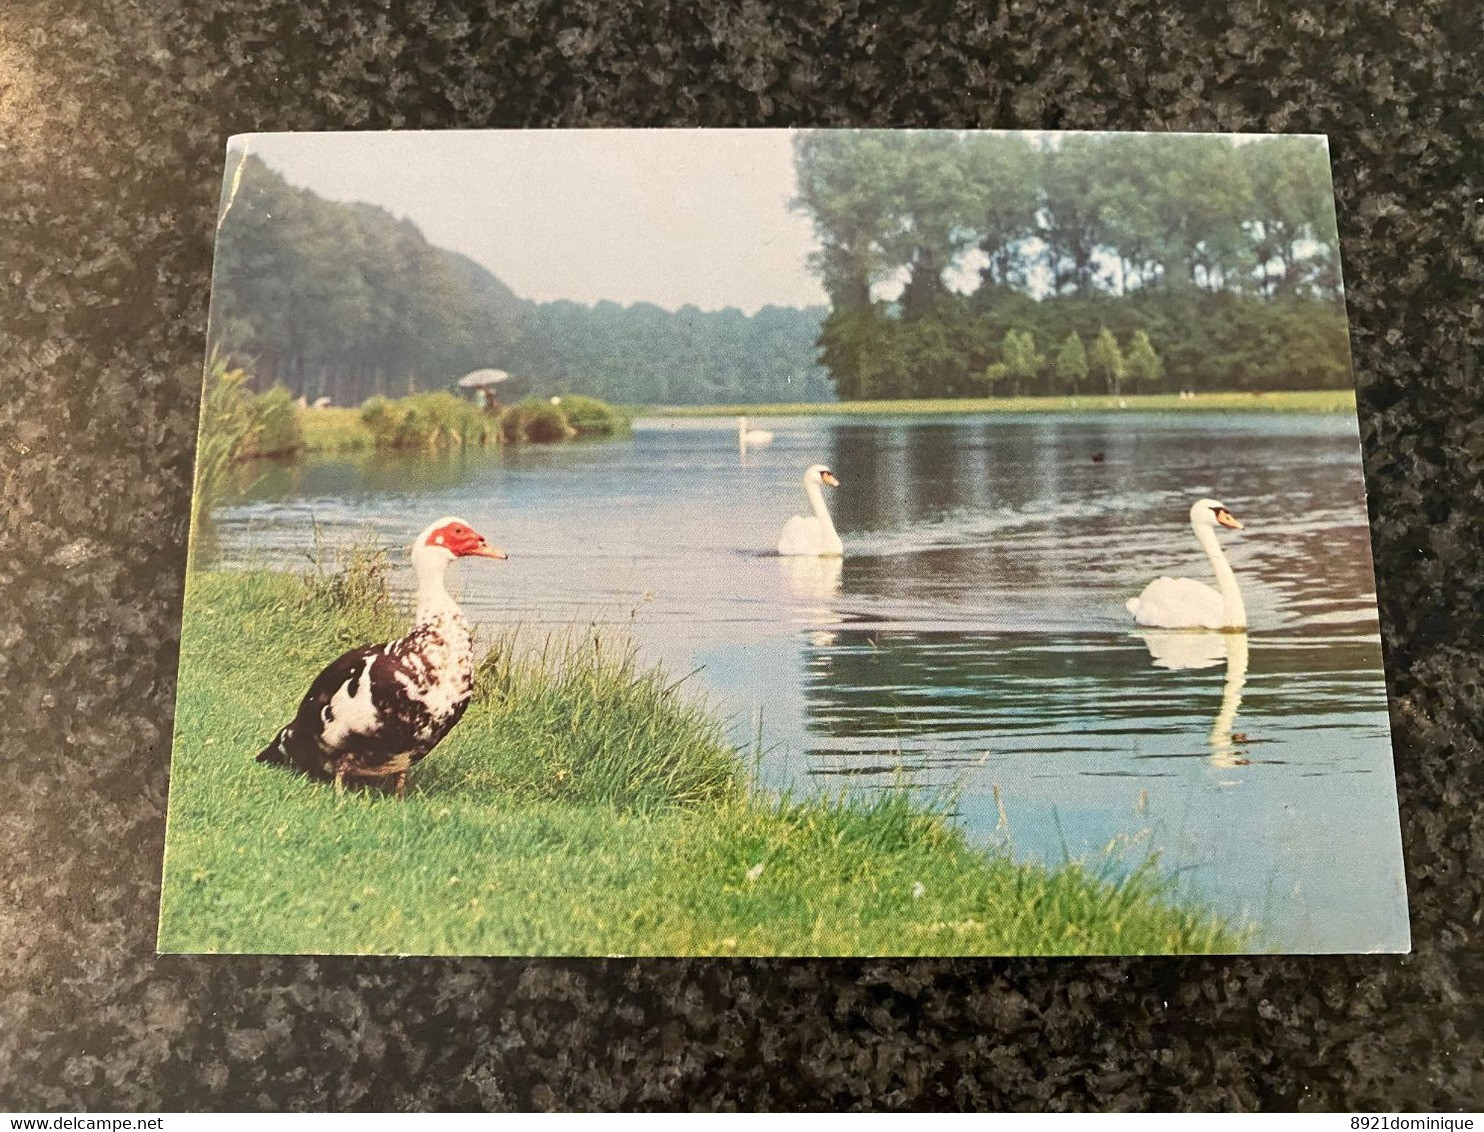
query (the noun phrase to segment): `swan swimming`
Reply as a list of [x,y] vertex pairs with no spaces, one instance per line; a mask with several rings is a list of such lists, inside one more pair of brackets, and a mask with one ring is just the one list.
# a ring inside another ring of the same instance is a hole
[[1216,577],[1218,588],[1187,578],[1161,577],[1148,584],[1139,597],[1130,599],[1126,606],[1139,625],[1173,629],[1191,629],[1195,628],[1237,630],[1246,628],[1245,609],[1236,578],[1216,538],[1215,530],[1218,525],[1241,531],[1243,526],[1222,503],[1211,499],[1200,499],[1190,508],[1190,523],[1197,539],[1206,553]]
[[739,446],[744,449],[750,446],[760,446],[770,444],[774,438],[774,433],[770,431],[761,429],[748,429],[746,417],[738,417],[738,432]]
[[823,497],[822,486],[839,487],[839,481],[826,465],[816,464],[809,467],[804,476],[804,487],[813,511],[813,517],[794,516],[785,524],[778,543],[778,554],[785,556],[839,556],[843,554],[843,544],[837,533]]

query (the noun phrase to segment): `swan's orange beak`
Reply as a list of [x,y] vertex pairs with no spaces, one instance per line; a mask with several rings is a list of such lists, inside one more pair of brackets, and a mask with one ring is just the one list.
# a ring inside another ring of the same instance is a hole
[[822,482],[827,485],[833,487],[840,487],[840,482],[836,476],[830,471],[823,471],[820,476]]
[[1215,512],[1215,516],[1218,523],[1223,526],[1233,529],[1240,530],[1244,530],[1244,524],[1238,520],[1227,510],[1223,508]]
[[506,552],[490,544],[481,537],[478,543],[470,549],[463,552],[464,556],[477,556],[500,560],[505,560],[509,557]]

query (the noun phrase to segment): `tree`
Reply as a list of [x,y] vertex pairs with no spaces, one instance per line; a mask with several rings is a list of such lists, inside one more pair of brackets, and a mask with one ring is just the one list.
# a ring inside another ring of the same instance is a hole
[[815,357],[825,310],[769,307],[750,317],[735,309],[667,311],[652,305],[534,303],[519,298],[488,269],[468,257],[430,244],[415,224],[371,205],[333,203],[291,186],[259,158],[247,155],[234,163],[218,240],[210,341],[226,361],[251,372],[250,388],[261,392],[280,380],[296,395],[327,395],[341,405],[359,404],[372,396],[446,387],[473,368],[503,368],[515,374],[525,393],[590,393],[629,403],[827,399],[830,379]]
[[1011,330],[1006,333],[1002,348],[1002,363],[1005,368],[1005,375],[1013,384],[1015,396],[1020,396],[1027,386],[1036,380],[1046,360],[1037,352],[1033,333],[1023,330]]
[[1125,363],[1115,337],[1106,327],[1101,327],[1088,357],[1088,368],[1091,377],[1105,381],[1109,394],[1116,395],[1120,392],[1120,384],[1125,372]]
[[[1127,374],[1138,388],[1163,382],[1203,389],[1342,387],[1351,379],[1326,152],[1320,138],[1280,138],[1244,142],[1211,136],[1139,135],[1067,136],[1051,143],[1019,133],[805,131],[795,138],[798,208],[809,215],[820,243],[811,263],[831,301],[828,309],[773,308],[748,317],[740,312],[523,300],[480,263],[430,244],[414,224],[371,205],[334,203],[292,186],[254,155],[235,161],[219,232],[213,292],[211,342],[232,366],[249,369],[254,392],[281,381],[294,392],[354,405],[373,395],[443,388],[473,368],[496,367],[516,373],[524,394],[585,393],[632,404],[821,399],[833,390],[841,398],[964,395],[992,384],[1033,393],[1084,386],[1090,373],[1113,390]],[[1093,356],[1067,340],[1100,325],[1112,339]],[[1160,342],[1153,369],[1136,336]],[[1055,364],[1037,355],[1035,343],[1054,344]],[[901,298],[887,303],[875,292],[901,285]],[[1132,343],[1119,373],[1117,343]]]
[[1055,361],[1054,370],[1057,382],[1074,395],[1078,393],[1082,382],[1088,377],[1089,370],[1087,354],[1078,334],[1074,330],[1063,343],[1059,350]]
[[1157,140],[1140,134],[1117,138],[1108,148],[1104,171],[1110,182],[1106,189],[1104,216],[1105,242],[1117,265],[1116,294],[1124,295],[1135,289],[1148,289],[1161,284],[1168,257],[1166,234],[1160,212],[1165,192],[1160,166],[1152,151]]
[[836,309],[870,310],[872,286],[889,275],[893,266],[888,246],[903,228],[902,203],[897,196],[902,186],[901,151],[891,140],[895,135],[862,131],[806,131],[793,140],[798,194],[791,206],[810,215],[822,248],[811,261]]
[[895,267],[907,275],[900,302],[905,314],[915,317],[930,311],[949,291],[943,276],[974,241],[973,224],[976,218],[976,185],[968,178],[961,136],[951,131],[913,131],[886,135],[897,155],[892,170],[897,182],[892,198],[898,203],[900,223],[885,244]]
[[1294,291],[1307,281],[1322,295],[1336,290],[1332,266],[1337,260],[1337,235],[1329,180],[1328,157],[1322,138],[1278,136],[1253,142],[1239,149],[1254,195],[1245,226],[1253,249],[1258,285],[1265,296]]
[[1088,295],[1097,285],[1098,250],[1106,238],[1108,185],[1105,169],[1109,140],[1073,133],[1061,141],[1059,147],[1046,153],[1042,189],[1042,231],[1055,293],[1071,290],[1080,295]]
[[981,270],[981,290],[986,296],[997,288],[1024,288],[1027,283],[1028,259],[1025,246],[1037,233],[1036,218],[1040,193],[1040,155],[1026,138],[1017,134],[974,134],[965,142],[964,155],[970,200],[966,211],[978,236],[978,248],[987,262]]
[[992,395],[1000,396],[1005,395],[1002,388],[1009,377],[1008,367],[1002,362],[995,362],[987,366],[983,372],[982,379],[988,392]]
[[1183,214],[1184,257],[1191,282],[1209,291],[1242,291],[1249,287],[1255,262],[1243,223],[1252,213],[1252,186],[1234,146],[1227,139],[1206,135],[1182,139],[1175,145],[1165,143],[1170,178],[1169,196]]
[[1151,391],[1160,380],[1163,374],[1163,366],[1146,332],[1141,329],[1134,333],[1125,362],[1125,372],[1138,391],[1145,392]]

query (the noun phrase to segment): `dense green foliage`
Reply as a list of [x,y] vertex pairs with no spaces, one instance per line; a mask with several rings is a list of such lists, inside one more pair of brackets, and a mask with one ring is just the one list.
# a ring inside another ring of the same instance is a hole
[[1052,374],[1058,388],[1074,395],[1080,391],[1089,374],[1089,366],[1087,354],[1079,335],[1074,330],[1066,338],[1057,353]]
[[629,418],[611,406],[596,398],[574,394],[560,398],[560,408],[569,426],[579,437],[594,438],[610,437],[628,431],[631,424]]
[[1149,392],[1157,387],[1163,374],[1163,364],[1154,351],[1147,333],[1141,329],[1134,333],[1125,362],[1126,373],[1137,392]]
[[1105,384],[1107,392],[1115,395],[1119,393],[1125,369],[1123,356],[1116,340],[1105,327],[1100,329],[1088,356],[1089,376],[1095,381],[1099,381]]
[[[822,358],[843,398],[976,396],[1005,389],[1044,394],[1076,392],[1084,381],[1113,393],[1124,388],[1126,358],[1137,349],[1136,383],[1144,390],[1342,388],[1350,383],[1347,330],[1339,280],[1337,239],[1324,142],[1316,137],[1272,137],[1239,145],[1221,136],[1074,134],[1038,141],[1024,135],[935,132],[823,131],[802,133],[795,142],[800,207],[812,216],[822,249],[813,262],[833,305],[820,337]],[[1091,346],[1083,375],[1072,336]]]
[[705,313],[691,306],[672,313],[651,304],[534,303],[519,298],[495,276],[465,256],[430,245],[413,223],[367,205],[333,203],[291,186],[253,155],[229,170],[227,207],[220,227],[213,285],[212,341],[233,360],[251,366],[261,389],[280,381],[295,393],[351,407],[374,395],[392,396],[446,387],[469,371],[493,366],[513,373],[521,393],[546,396],[579,392],[630,404],[776,399],[827,399],[830,385],[813,359],[823,311],[768,307],[749,317],[734,309]]
[[1019,396],[1040,372],[1045,363],[1044,357],[1037,351],[1033,335],[1026,331],[1012,330],[1006,333],[1001,348],[1001,362],[992,363],[985,371],[985,379],[987,386],[997,392]]
[[344,794],[252,759],[292,710],[308,681],[327,660],[352,645],[395,635],[400,626],[383,587],[383,561],[362,554],[321,575],[192,572],[187,587],[159,939],[163,951],[527,954],[1071,954],[1238,951],[1251,939],[1195,906],[1181,906],[1149,861],[1126,876],[1073,864],[1052,870],[973,847],[951,823],[896,792],[860,801],[770,799],[746,786],[743,763],[708,712],[662,673],[637,666],[629,648],[582,634],[527,648],[510,638],[485,663],[464,722],[414,773],[402,802],[367,790]]
[[[332,203],[288,184],[253,155],[234,165],[220,231],[214,286],[212,341],[233,364],[250,365],[255,386],[356,406],[367,398],[444,388],[470,369],[497,366],[517,375],[508,392],[536,397],[583,393],[626,404],[815,402],[837,395],[849,399],[1176,390],[1344,388],[1351,379],[1326,152],[1317,137],[1274,137],[1238,144],[1217,135],[1065,135],[1048,142],[1021,135],[822,130],[797,139],[798,205],[812,216],[821,245],[813,263],[831,299],[830,311],[767,307],[756,313],[522,300],[483,266],[428,243],[413,223],[368,205]],[[1090,350],[1106,328],[1125,365],[1119,369],[1105,343],[1082,376],[1069,338]]]
[[707,312],[688,305],[673,313],[646,302],[625,307],[605,301],[591,307],[559,300],[537,308],[522,371],[538,375],[540,388],[558,394],[580,392],[627,405],[700,404],[722,401],[825,400],[832,396],[827,377],[814,360],[824,310],[766,306],[750,317],[735,308]]
[[577,394],[554,399],[528,398],[503,410],[498,417],[498,429],[501,440],[507,443],[552,443],[575,438],[588,439],[608,438],[628,433],[631,419],[623,412],[598,399]]
[[305,441],[299,415],[299,407],[291,392],[282,385],[275,385],[264,393],[249,398],[249,406],[256,425],[251,441],[239,455],[243,457],[277,457],[292,456],[304,447]]
[[215,549],[217,539],[209,517],[228,492],[232,467],[252,440],[255,424],[249,407],[250,397],[245,388],[247,377],[244,371],[230,369],[224,359],[214,356],[208,364],[203,386],[190,520],[190,548],[193,557],[207,558]]
[[206,367],[201,404],[195,477],[190,524],[192,557],[205,558],[215,551],[215,533],[210,521],[211,512],[221,503],[231,487],[233,466],[241,461],[264,455],[292,455],[304,447],[305,441],[293,396],[279,385],[258,396],[251,393],[248,373],[231,367],[225,358],[214,354]]
[[575,430],[569,425],[565,415],[560,407],[540,398],[529,398],[504,410],[500,418],[501,438],[507,442],[555,443],[575,435]]
[[397,449],[435,449],[483,445],[497,438],[494,419],[467,400],[446,392],[416,394],[395,400],[377,396],[369,399],[361,406],[360,419],[372,436],[375,447]]

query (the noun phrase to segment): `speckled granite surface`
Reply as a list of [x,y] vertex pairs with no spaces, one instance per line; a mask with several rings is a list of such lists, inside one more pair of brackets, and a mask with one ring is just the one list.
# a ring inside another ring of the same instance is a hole
[[[1478,95],[1479,13],[1473,2],[1287,4],[1241,0],[1198,17],[1137,0],[1086,5],[823,2],[783,16],[760,3],[505,2],[469,19],[440,2],[15,0],[0,8],[0,699],[7,792],[0,827],[0,1107],[25,1109],[543,1107],[1477,1108],[1484,1104],[1481,759],[1481,535],[1484,150]],[[1104,961],[597,962],[159,958],[153,954],[189,474],[223,140],[246,130],[612,124],[992,126],[1329,132],[1332,139],[1388,657],[1416,953],[1409,957]]]

